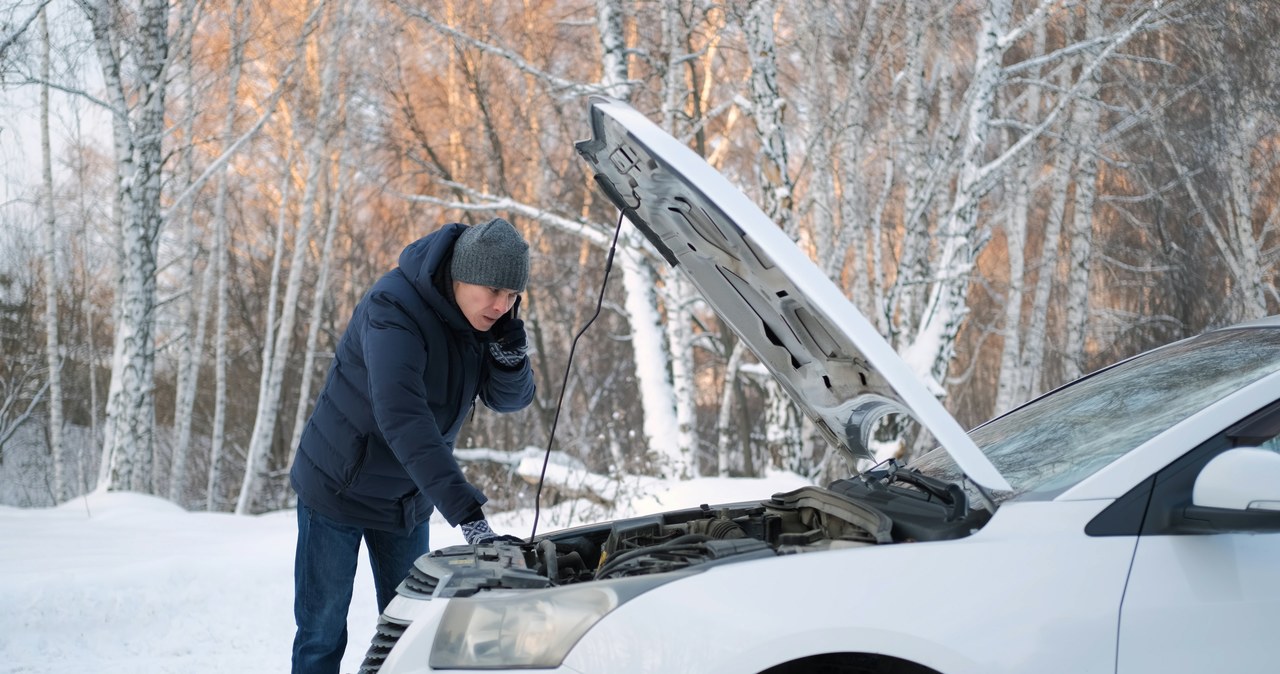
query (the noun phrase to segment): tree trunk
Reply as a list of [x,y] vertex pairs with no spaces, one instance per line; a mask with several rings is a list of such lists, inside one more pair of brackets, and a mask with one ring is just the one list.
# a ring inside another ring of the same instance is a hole
[[[1065,124],[1067,142],[1057,147],[1052,166],[1052,180],[1040,254],[1036,263],[1036,277],[1022,349],[1020,384],[1007,402],[1008,407],[995,406],[997,413],[1028,400],[1043,390],[1045,377],[1044,369],[1045,355],[1048,348],[1048,329],[1051,300],[1058,276],[1059,250],[1062,244],[1062,234],[1065,221],[1065,208],[1072,177],[1070,169],[1077,155],[1084,152],[1093,153],[1092,147],[1085,149],[1081,144],[1090,142],[1091,135],[1079,134],[1073,130],[1076,120],[1074,111]],[[1069,75],[1064,73],[1060,79],[1064,90],[1069,87]]]
[[[1260,318],[1266,315],[1265,281],[1262,242],[1254,234],[1254,202],[1256,190],[1253,183],[1253,175],[1266,173],[1254,170],[1250,158],[1255,148],[1263,144],[1259,136],[1257,119],[1250,116],[1240,116],[1225,122],[1228,139],[1225,159],[1228,179],[1229,207],[1226,211],[1227,234],[1234,254],[1231,266],[1236,277],[1232,320],[1239,321]],[[1226,83],[1219,83],[1224,96],[1229,94]]]
[[[1033,375],[1021,368],[1024,349],[1022,319],[1027,277],[1026,256],[1031,200],[1036,171],[1042,160],[1038,149],[1022,153],[1016,160],[1011,179],[1006,181],[1006,189],[1013,194],[1004,220],[1008,267],[1008,283],[1004,305],[1003,325],[1000,332],[1003,337],[999,375],[997,383],[995,409],[997,413],[1009,408],[1021,391],[1024,378]],[[1040,114],[1041,89],[1033,83],[1022,94],[1026,101],[1025,120],[1037,120]],[[1035,31],[1035,43],[1032,54],[1044,53],[1046,28],[1042,23]],[[1010,147],[1017,141],[1013,130],[1008,133]],[[1015,106],[1011,101],[1006,107],[1012,111]]]
[[1001,57],[1003,50],[999,39],[1005,31],[1011,9],[1009,0],[995,0],[981,9],[982,23],[978,38],[973,77],[968,96],[970,102],[966,116],[966,131],[960,157],[960,169],[951,206],[946,212],[938,232],[940,253],[934,265],[936,277],[932,283],[919,326],[903,356],[938,393],[942,392],[956,337],[967,312],[967,291],[977,254],[985,243],[986,235],[977,229],[979,199],[988,187],[983,181],[983,154],[987,145],[997,89],[1001,82]]
[[[326,150],[332,137],[337,105],[334,92],[338,71],[340,29],[330,26],[324,50],[318,108],[315,119],[316,130],[308,141],[306,152],[308,172],[299,214],[300,222],[296,233],[279,325],[275,334],[271,357],[263,363],[265,385],[260,389],[257,410],[241,488],[235,511],[239,515],[249,514],[262,486],[260,478],[265,477],[271,444],[275,434],[279,415],[285,366],[289,356],[297,313],[297,301],[303,281],[311,228],[314,220],[319,185],[322,179]],[[336,7],[338,17],[344,16],[346,8]],[[344,25],[340,17],[336,24]]]
[[[655,289],[657,285],[654,270],[645,262],[644,241],[633,229],[626,229],[619,238],[620,260],[625,296],[624,302],[631,328],[631,339],[644,419],[642,425],[648,448],[657,456],[659,473],[670,478],[686,478],[691,475],[692,453],[696,448],[681,446],[675,396],[668,374],[668,350],[660,324]],[[602,85],[610,95],[625,99],[631,91],[626,60],[626,44],[622,9],[618,0],[596,0],[596,20],[602,52]]]
[[[740,9],[751,69],[749,88],[750,111],[761,146],[761,160],[756,164],[762,209],[793,241],[798,237],[791,211],[793,186],[787,164],[788,160],[783,120],[786,102],[779,92],[774,29],[773,24],[776,6],[773,0],[746,0]],[[802,452],[802,437],[798,413],[789,396],[776,381],[770,379],[766,384],[765,436],[773,465],[783,467]]]
[[[671,387],[675,410],[675,443],[682,453],[681,465],[688,478],[700,475],[698,455],[700,441],[697,425],[696,403],[697,395],[694,374],[692,311],[695,295],[682,270],[673,268],[666,270],[662,293],[663,303],[666,309],[665,334],[671,358]],[[661,8],[662,43],[666,55],[663,85],[662,128],[674,136],[678,134],[676,123],[677,114],[683,112],[682,105],[688,94],[684,73],[685,63],[684,43],[687,37],[681,30],[680,0],[663,0]]]
[[626,45],[623,11],[619,0],[595,0],[596,10],[596,22],[602,51],[601,56],[602,73],[601,80],[607,95],[624,100],[629,99],[632,87],[628,77]]
[[655,279],[644,259],[641,247],[643,240],[632,229],[622,236],[620,263],[625,291],[625,306],[631,327],[631,340],[635,362],[635,369],[644,417],[642,425],[648,448],[659,458],[658,473],[666,478],[681,479],[691,476],[690,459],[692,449],[680,446],[673,390],[667,377],[668,363],[654,297]]
[[228,336],[228,307],[229,291],[228,287],[230,238],[226,220],[226,207],[229,179],[225,172],[219,178],[213,218],[213,242],[214,260],[212,264],[216,280],[216,297],[217,307],[214,324],[214,413],[210,433],[210,451],[206,492],[206,510],[210,512],[217,510],[221,484],[221,456],[226,433]]
[[995,412],[999,413],[1032,398],[1043,390],[1045,354],[1048,348],[1048,324],[1052,294],[1058,275],[1059,248],[1062,243],[1062,231],[1065,218],[1065,208],[1071,177],[1070,169],[1075,153],[1073,149],[1060,147],[1055,156],[1053,166],[1053,183],[1050,187],[1050,204],[1047,211],[1040,254],[1034,264],[1037,274],[1030,304],[1030,311],[1023,340],[1019,384],[1003,407],[998,403]]
[[[229,167],[225,165],[218,169],[213,216],[213,259],[207,263],[198,323],[199,337],[197,343],[203,345],[209,294],[216,295],[217,309],[214,321],[214,413],[210,433],[210,452],[206,488],[206,511],[215,511],[220,484],[220,460],[225,439],[227,374],[226,374],[228,315],[227,309],[228,291],[229,242],[226,215],[229,192]],[[234,0],[230,9],[231,22],[230,80],[228,84],[228,103],[224,112],[223,131],[224,142],[229,144],[234,140],[237,112],[237,100],[246,44],[245,32],[249,22],[249,7],[241,0]]]
[[123,260],[120,288],[120,314],[117,326],[118,353],[113,363],[112,400],[109,404],[104,456],[110,463],[106,489],[151,492],[155,418],[154,381],[157,248],[162,225],[161,198],[162,145],[165,129],[165,81],[163,75],[168,56],[168,3],[164,0],[141,0],[137,14],[136,63],[128,70],[137,81],[134,108],[122,77],[125,69],[116,56],[121,18],[111,13],[115,6],[105,3],[92,4],[85,0],[81,5],[89,16],[110,102],[117,108],[112,120],[116,139],[116,160],[122,209],[120,222]]
[[933,195],[929,185],[929,161],[940,162],[946,159],[930,154],[928,139],[928,116],[929,104],[925,83],[924,44],[928,28],[928,5],[923,2],[912,2],[906,4],[905,87],[902,118],[905,122],[899,162],[903,167],[905,190],[902,212],[902,239],[895,278],[887,293],[882,311],[889,329],[889,340],[900,352],[918,324],[917,308],[925,283],[930,228],[928,214]]
[[[734,422],[734,413],[738,376],[745,347],[741,340],[734,340],[726,366],[717,421],[717,476],[728,477],[733,466],[732,455],[734,448],[731,441],[732,431],[731,426]],[[739,450],[746,445],[745,439],[738,441]]]
[[[171,454],[168,496],[170,501],[182,504],[186,495],[187,466],[190,449],[196,392],[203,352],[210,294],[209,264],[205,264],[204,282],[198,282],[197,266],[201,259],[201,238],[194,220],[195,199],[188,199],[182,204],[183,242],[186,260],[180,314],[184,319],[184,328],[178,339],[179,359],[175,384],[174,418],[175,440]],[[185,79],[183,130],[184,146],[182,150],[184,181],[188,187],[196,181],[194,137],[195,119],[197,115],[196,96],[196,79],[193,73],[194,64],[191,41],[188,37],[181,45]],[[190,25],[196,2],[188,0],[183,5],[183,25]]]
[[61,285],[57,260],[57,221],[55,211],[49,119],[50,115],[49,90],[48,82],[51,76],[51,48],[46,7],[39,12],[42,42],[41,77],[45,83],[40,90],[40,118],[42,173],[44,204],[45,309],[46,357],[48,372],[48,437],[53,473],[53,502],[58,504],[67,494],[62,438],[63,414],[63,398],[61,378],[61,347],[58,328],[58,289]]
[[[1092,259],[1093,217],[1098,171],[1094,153],[1081,151],[1077,155],[1077,165],[1075,173],[1075,192],[1070,233],[1069,267],[1066,290],[1067,312],[1064,351],[1064,379],[1071,382],[1086,372],[1086,337],[1088,329],[1089,306],[1090,266]],[[1080,93],[1080,104],[1074,110],[1080,117],[1072,122],[1078,139],[1083,140],[1097,133],[1098,105],[1095,99],[1099,88],[1098,74],[1095,69],[1088,77]],[[1102,35],[1101,0],[1090,0],[1087,9],[1085,40]]]

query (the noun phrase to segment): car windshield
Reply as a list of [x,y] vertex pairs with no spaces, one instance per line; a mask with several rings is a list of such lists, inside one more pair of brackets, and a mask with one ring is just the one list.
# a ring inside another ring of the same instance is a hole
[[[1280,369],[1280,330],[1247,328],[1212,332],[1141,355],[1065,386],[972,430],[970,436],[1012,486],[1014,491],[997,494],[997,502],[1016,497],[1039,499],[1052,498],[1138,446],[1215,401]],[[938,447],[911,464],[915,469],[951,481],[959,481],[961,474],[947,453]]]

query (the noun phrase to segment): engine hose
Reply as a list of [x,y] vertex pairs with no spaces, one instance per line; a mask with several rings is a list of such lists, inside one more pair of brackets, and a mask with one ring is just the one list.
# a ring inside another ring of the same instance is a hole
[[679,548],[701,549],[705,543],[712,539],[705,535],[699,534],[686,534],[661,544],[627,551],[610,558],[598,569],[595,576],[597,579],[606,576],[622,564],[629,560],[657,553],[666,552]]
[[697,533],[704,534],[713,539],[743,538],[747,536],[745,530],[737,523],[726,518],[713,518],[715,519],[695,520],[688,523],[690,533]]
[[549,539],[543,539],[537,543],[537,550],[540,554],[546,567],[546,577],[554,584],[558,583],[559,563],[556,548],[554,542]]
[[588,567],[578,551],[573,551],[557,558],[557,565],[567,573],[573,572],[575,578]]

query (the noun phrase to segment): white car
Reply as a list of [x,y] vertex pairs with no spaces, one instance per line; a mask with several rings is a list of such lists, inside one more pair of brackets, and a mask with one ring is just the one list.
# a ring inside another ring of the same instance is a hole
[[549,533],[533,542],[451,547],[423,556],[384,613],[362,671],[389,674],[481,670],[619,674],[631,672],[900,674],[1280,672],[1280,336],[1280,318],[1223,329],[1159,348],[1084,377],[966,433],[842,294],[762,212],[701,159],[622,102],[596,98],[589,105],[593,138],[577,144],[605,192],[673,265],[679,266],[850,463],[870,458],[869,428],[887,413],[907,414],[930,431],[940,446],[908,466],[885,463],[822,488],[810,487],[742,503],[696,508]]

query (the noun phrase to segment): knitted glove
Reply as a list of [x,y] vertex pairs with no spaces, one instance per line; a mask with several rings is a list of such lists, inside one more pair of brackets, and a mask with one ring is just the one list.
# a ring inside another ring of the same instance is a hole
[[472,545],[476,545],[492,541],[497,537],[490,527],[486,519],[481,519],[460,524],[464,536],[468,544]]
[[518,295],[516,300],[509,312],[498,319],[490,330],[493,341],[489,344],[490,354],[494,361],[505,367],[513,369],[519,367],[526,357],[528,344],[523,320],[517,317],[521,298]]
[[486,519],[479,519],[471,522],[466,522],[459,525],[468,544],[477,545],[501,541],[505,542],[522,543],[522,539],[512,535],[499,535],[492,531]]

